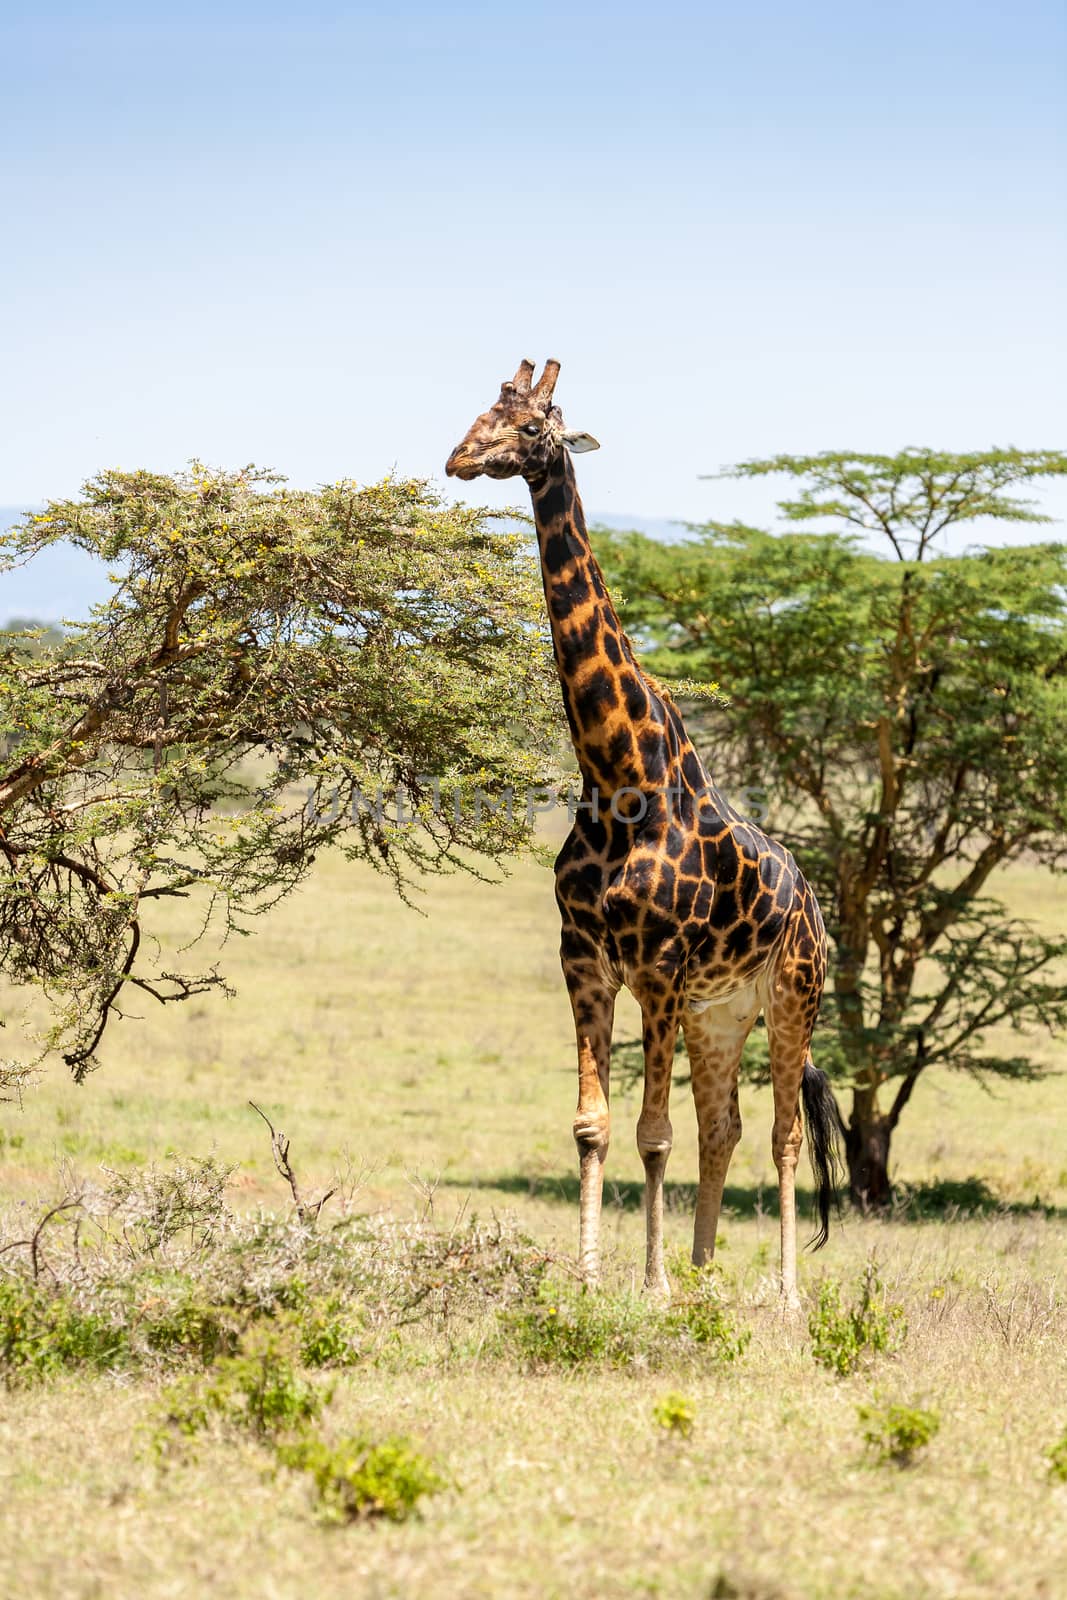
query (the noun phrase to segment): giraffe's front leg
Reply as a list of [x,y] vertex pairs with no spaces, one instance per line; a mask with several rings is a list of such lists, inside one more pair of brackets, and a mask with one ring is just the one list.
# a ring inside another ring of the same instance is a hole
[[642,1003],[645,1069],[643,1102],[637,1128],[637,1144],[645,1168],[646,1266],[644,1286],[648,1292],[666,1297],[671,1293],[664,1262],[663,1219],[663,1186],[666,1167],[673,1141],[673,1131],[669,1116],[669,1099],[674,1056],[679,1024],[676,1007],[672,1003],[654,1007]]
[[611,1039],[616,994],[577,970],[565,973],[575,1019],[578,1051],[578,1102],[573,1127],[580,1163],[580,1201],[579,1264],[584,1283],[591,1285],[598,1281],[600,1264],[600,1228],[604,1167],[610,1136],[609,1087]]

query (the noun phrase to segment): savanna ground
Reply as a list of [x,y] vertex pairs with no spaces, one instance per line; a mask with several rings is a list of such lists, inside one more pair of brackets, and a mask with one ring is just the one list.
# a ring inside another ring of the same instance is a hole
[[[364,1185],[327,1203],[317,1233],[352,1245],[356,1351],[349,1363],[310,1379],[334,1390],[320,1424],[327,1436],[404,1434],[449,1480],[413,1520],[329,1523],[313,1513],[307,1476],[284,1468],[248,1432],[215,1425],[165,1457],[151,1444],[175,1374],[167,1360],[72,1366],[34,1382],[18,1372],[0,1396],[0,1514],[5,1593],[38,1596],[661,1596],[815,1597],[1060,1596],[1067,1593],[1067,1485],[1051,1479],[1047,1453],[1067,1427],[1067,1088],[1059,1075],[994,1092],[945,1075],[920,1083],[898,1133],[895,1175],[913,1199],[888,1223],[845,1216],[824,1252],[801,1263],[805,1316],[784,1322],[774,1299],[777,1228],[767,1092],[743,1090],[744,1136],[731,1170],[719,1260],[708,1290],[731,1339],[660,1338],[663,1324],[630,1297],[643,1263],[635,1088],[616,1095],[607,1188],[607,1333],[582,1328],[582,1301],[568,1285],[577,1233],[571,1023],[558,968],[550,876],[524,864],[503,887],[456,877],[430,886],[423,918],[400,906],[382,878],[336,861],[323,863],[312,885],[222,956],[239,998],[195,1001],[114,1028],[99,1072],[78,1089],[57,1069],[17,1107],[0,1107],[0,1180],[9,1238],[23,1237],[63,1187],[193,1155],[237,1165],[226,1195],[241,1230],[258,1210],[292,1211],[251,1098],[290,1136],[292,1160],[306,1188],[318,1194],[349,1156]],[[868,1353],[842,1378],[814,1360],[806,1315],[827,1275],[852,1299],[873,1256],[889,1305],[900,1305],[908,1334],[898,1349]],[[865,1445],[857,1407],[875,1402],[935,1409],[941,1429],[909,1466],[880,1463]],[[677,1088],[668,1239],[685,1250],[697,1159],[691,1099]],[[1057,891],[1044,875],[1018,868],[1000,885],[1016,904],[1054,925]],[[424,1302],[425,1240],[438,1240],[458,1288],[442,1313],[441,1271]],[[59,1218],[43,1241],[42,1281],[70,1253],[70,1231]],[[692,1431],[663,1428],[653,1413],[672,1391],[689,1403]],[[568,1345],[545,1331],[559,1311],[577,1331]],[[514,1252],[519,1269],[496,1276],[493,1252]],[[14,1249],[0,1267],[25,1274],[27,1250]],[[634,1010],[622,1002],[618,1033],[633,1036]],[[378,1277],[356,1269],[370,1249]],[[184,1260],[180,1238],[160,1258]]]

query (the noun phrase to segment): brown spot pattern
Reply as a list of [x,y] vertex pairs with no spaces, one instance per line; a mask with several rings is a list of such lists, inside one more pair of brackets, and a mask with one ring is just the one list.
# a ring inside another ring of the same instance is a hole
[[793,1174],[801,1140],[799,1092],[825,980],[826,937],[816,897],[787,848],[736,813],[712,782],[668,693],[641,670],[591,549],[560,415],[541,385],[531,388],[532,366],[525,362],[493,408],[477,420],[448,463],[460,475],[524,476],[532,496],[550,626],[566,714],[583,781],[582,805],[554,867],[562,926],[561,960],[574,1015],[579,1055],[579,1093],[574,1128],[582,1170],[582,1263],[588,1277],[596,1277],[600,1188],[610,1133],[609,1090],[611,1035],[615,996],[625,984],[642,1009],[646,1080],[636,1136],[646,1169],[648,1236],[646,1286],[663,1290],[662,1179],[672,1140],[668,1095],[677,1033],[682,1026],[691,1065],[699,1134],[700,1181],[694,1231],[694,1260],[711,1259],[726,1172],[741,1131],[736,1082],[743,1044],[761,1009],[768,1027],[774,1106],[772,1152],[779,1171],[783,1237],[783,1290],[795,1296],[795,1244],[787,1226],[793,1205]]

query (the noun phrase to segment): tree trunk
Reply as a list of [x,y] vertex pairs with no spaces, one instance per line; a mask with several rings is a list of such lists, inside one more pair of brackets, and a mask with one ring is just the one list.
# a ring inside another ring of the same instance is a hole
[[888,1171],[888,1163],[892,1130],[891,1120],[878,1109],[874,1090],[858,1090],[854,1093],[851,1115],[846,1131],[846,1151],[851,1202],[863,1212],[885,1211],[892,1205],[893,1193]]

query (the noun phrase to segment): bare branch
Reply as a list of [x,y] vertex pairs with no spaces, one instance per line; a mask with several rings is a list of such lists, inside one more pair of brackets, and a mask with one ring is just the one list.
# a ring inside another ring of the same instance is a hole
[[67,1197],[46,1211],[37,1224],[32,1235],[27,1239],[12,1241],[0,1248],[0,1255],[14,1249],[24,1247],[29,1249],[32,1275],[35,1282],[39,1281],[41,1268],[46,1265],[41,1254],[41,1242],[45,1229],[54,1218],[62,1213],[82,1206],[84,1198],[82,1193]]
[[326,1191],[317,1202],[305,1202],[302,1198],[297,1178],[289,1159],[290,1141],[281,1130],[276,1130],[268,1117],[256,1103],[249,1100],[248,1104],[262,1119],[269,1128],[272,1154],[279,1174],[288,1184],[299,1220],[306,1225],[314,1226],[324,1205],[337,1191],[337,1184]]

